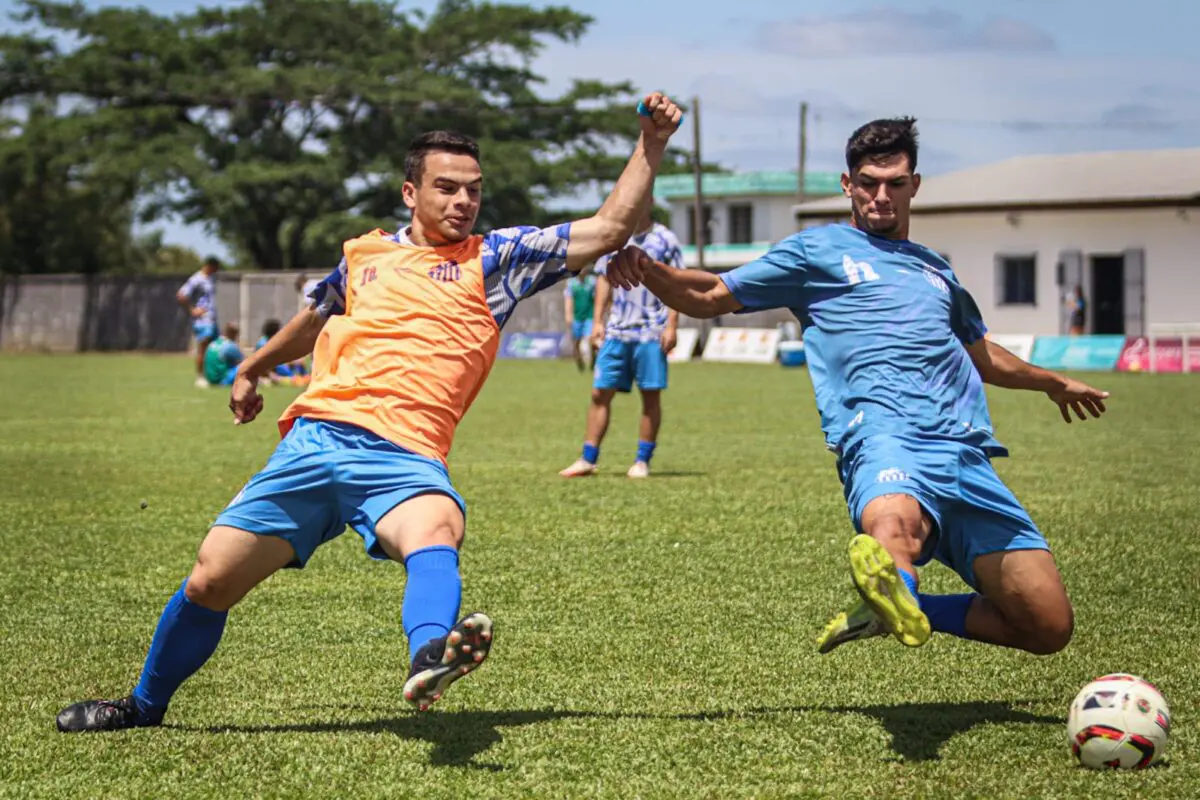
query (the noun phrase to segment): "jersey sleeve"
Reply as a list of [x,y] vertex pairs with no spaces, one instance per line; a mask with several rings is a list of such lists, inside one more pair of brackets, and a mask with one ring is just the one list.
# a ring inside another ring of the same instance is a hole
[[977,305],[970,293],[955,280],[952,284],[952,293],[951,328],[958,339],[965,345],[970,345],[984,338],[988,330]]
[[181,287],[177,291],[177,296],[184,297],[191,303],[196,289],[200,283],[201,279],[200,273],[195,273],[189,277]]
[[809,267],[803,242],[799,235],[794,235],[776,244],[760,258],[720,275],[721,279],[734,297],[748,311],[755,311],[782,308],[800,309],[806,306],[807,288],[809,277]]
[[336,268],[316,285],[308,295],[310,305],[317,313],[326,318],[335,315],[345,314],[346,277],[347,267],[347,260],[343,257]]
[[496,230],[485,236],[482,249],[483,269],[489,306],[496,321],[503,326],[519,301],[555,284],[567,274],[566,262],[570,233],[570,222],[547,228],[520,226]]

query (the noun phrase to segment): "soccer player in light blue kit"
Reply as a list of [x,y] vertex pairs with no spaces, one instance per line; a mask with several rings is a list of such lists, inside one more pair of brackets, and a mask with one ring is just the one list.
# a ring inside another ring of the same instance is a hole
[[[678,315],[644,287],[624,288],[612,287],[605,276],[609,255],[597,261],[595,270],[597,277],[592,338],[593,350],[599,352],[595,362],[593,390],[587,417],[585,440],[580,458],[559,473],[563,477],[581,477],[596,474],[601,442],[607,431],[612,400],[617,392],[629,393],[636,381],[642,397],[642,413],[639,425],[639,439],[634,463],[627,472],[628,478],[648,478],[662,418],[661,394],[668,386],[668,355],[676,344]],[[654,221],[648,211],[628,244],[643,251],[651,258],[681,270],[684,265],[678,240],[668,228]]]
[[198,388],[206,388],[210,385],[205,375],[205,359],[208,346],[218,336],[218,324],[215,299],[215,283],[213,277],[220,268],[220,263],[215,257],[210,257],[203,264],[177,291],[177,301],[187,310],[192,322],[193,337],[197,348],[196,365],[197,376],[195,384]]
[[[1063,649],[1073,634],[1073,611],[1045,538],[992,467],[991,459],[1008,453],[994,435],[983,384],[1045,392],[1067,421],[1102,415],[1107,394],[1073,379],[1030,365],[989,340],[977,306],[941,255],[908,239],[910,204],[920,185],[914,119],[873,121],[856,131],[848,141],[842,186],[852,205],[852,223],[810,229],[783,240],[760,259],[722,275],[669,269],[630,247],[608,269],[614,285],[644,284],[673,308],[700,319],[737,311],[787,307],[802,321],[810,372],[827,445],[834,452],[856,534],[849,546],[851,574],[860,599],[830,623],[817,641],[821,653],[853,640],[890,633],[907,646],[920,646],[935,631],[1046,655]],[[920,594],[915,567],[935,559],[955,570],[975,592],[950,596]]]

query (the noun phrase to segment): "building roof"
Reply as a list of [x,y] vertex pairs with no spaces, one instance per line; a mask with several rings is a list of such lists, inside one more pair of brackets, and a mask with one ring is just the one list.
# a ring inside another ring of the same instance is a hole
[[[706,197],[752,196],[757,195],[796,195],[798,187],[798,171],[754,171],[725,174],[705,173],[702,177],[702,191]],[[695,180],[692,174],[662,175],[655,180],[654,196],[669,199],[693,197],[695,189]],[[805,178],[805,192],[810,195],[825,196],[840,192],[840,173],[828,172],[807,172]]]
[[[1200,148],[1141,151],[1125,151],[1056,155],[1025,156],[925,179],[913,204],[913,214],[983,211],[1136,207],[1200,202]],[[835,197],[795,206],[798,217],[824,217],[849,215],[847,198]]]

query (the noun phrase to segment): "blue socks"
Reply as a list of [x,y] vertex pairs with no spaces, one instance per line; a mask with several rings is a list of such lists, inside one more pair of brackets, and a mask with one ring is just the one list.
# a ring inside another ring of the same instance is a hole
[[648,464],[653,456],[656,446],[655,442],[638,441],[637,456],[636,460],[640,462],[644,462]]
[[[653,456],[656,446],[655,442],[638,441],[636,461],[643,462],[649,464]],[[600,448],[590,443],[584,443],[582,450],[582,459],[590,464],[597,464],[600,453]]]
[[906,586],[912,595],[917,601],[919,606],[923,605],[922,599],[917,590],[917,579],[916,574],[897,567],[899,573]]
[[155,631],[139,682],[132,694],[142,713],[151,717],[160,717],[165,712],[174,693],[185,680],[199,670],[215,651],[223,632],[228,613],[210,610],[191,602],[185,595],[186,580],[166,605]]
[[456,621],[461,601],[461,579],[458,569],[459,561],[457,549],[449,546],[433,546],[414,551],[405,560],[407,579],[402,610],[402,624],[409,641],[410,663],[421,646],[433,639],[447,634]]
[[598,446],[588,443],[584,443],[582,451],[582,456],[583,460],[593,465],[597,463],[599,458],[600,450]]
[[971,638],[966,631],[966,618],[975,594],[943,595],[918,594],[916,574],[898,568],[902,579],[929,620],[932,631],[949,634],[962,638]]
[[961,594],[957,595],[921,595],[919,599],[934,632],[946,633],[962,638],[971,639],[966,630],[966,617],[976,594]]

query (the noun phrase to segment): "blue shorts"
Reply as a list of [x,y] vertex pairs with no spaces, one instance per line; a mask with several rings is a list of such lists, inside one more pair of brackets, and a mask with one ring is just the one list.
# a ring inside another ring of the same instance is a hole
[[972,587],[978,589],[974,568],[975,558],[995,552],[1026,550],[1049,550],[1048,543],[1011,491],[998,477],[987,454],[978,448],[951,441],[928,439],[910,435],[875,435],[855,444],[839,462],[839,471],[854,527],[861,532],[862,515],[869,501],[886,494],[905,494],[916,498],[936,525],[917,564],[924,564],[933,558],[954,570]]
[[376,538],[375,525],[397,505],[421,494],[442,494],[451,498],[466,515],[466,504],[452,486],[446,468],[440,462],[410,452],[370,432],[351,424],[300,418],[278,446],[264,468],[250,480],[213,523],[288,540],[297,556],[290,566],[303,567],[318,546],[339,536],[349,524],[362,538],[369,557],[382,560],[388,558]]
[[198,321],[193,323],[192,328],[194,340],[198,342],[207,341],[211,341],[217,337],[217,325],[213,322]]
[[597,356],[594,373],[594,389],[630,392],[635,379],[639,388],[644,391],[666,390],[668,383],[668,365],[667,358],[658,339],[646,342],[626,342],[608,338],[603,344]]
[[571,325],[571,335],[574,340],[581,340],[587,338],[590,334],[592,327],[592,319],[581,321],[573,321]]

